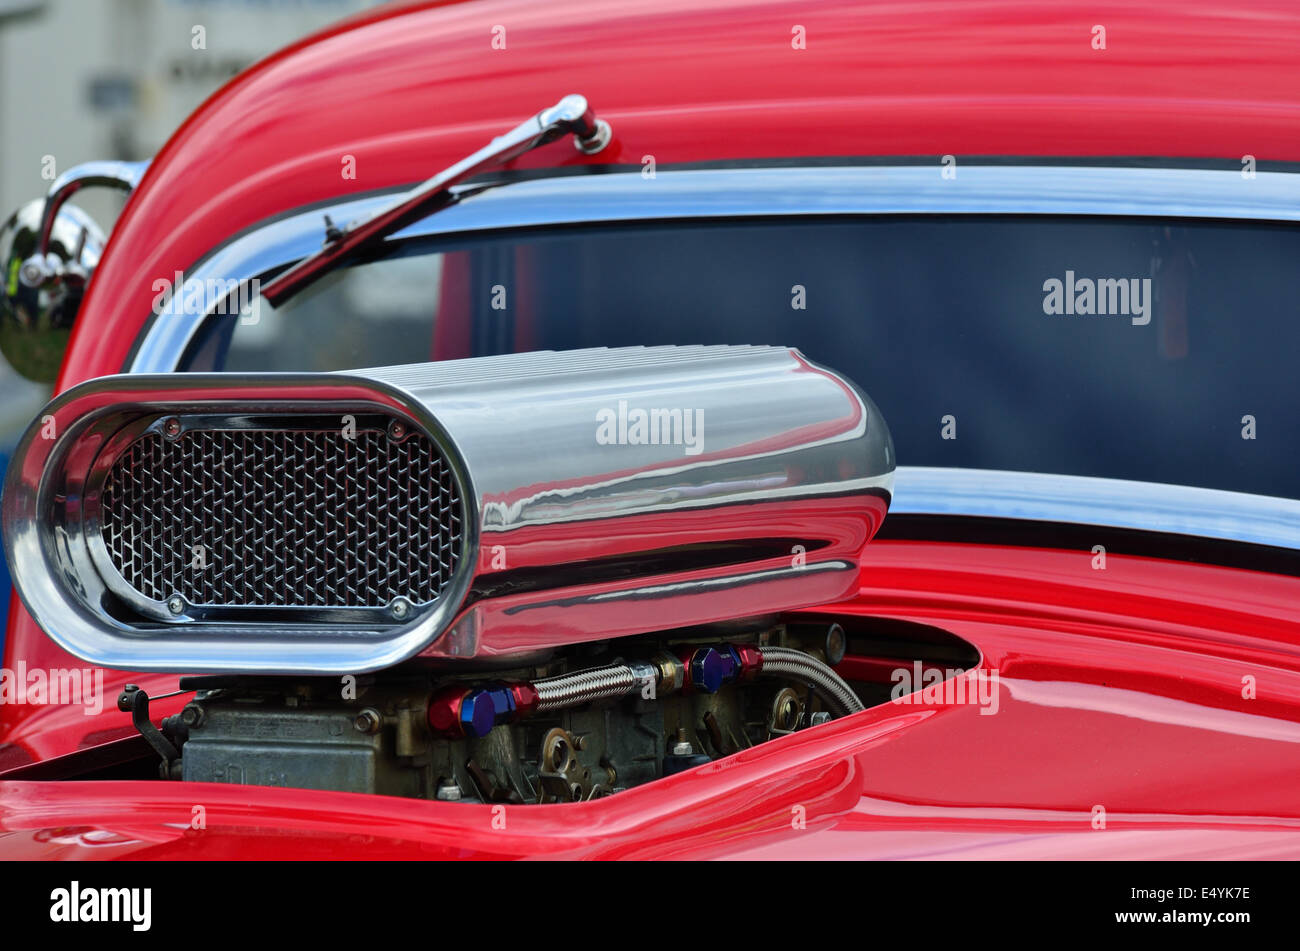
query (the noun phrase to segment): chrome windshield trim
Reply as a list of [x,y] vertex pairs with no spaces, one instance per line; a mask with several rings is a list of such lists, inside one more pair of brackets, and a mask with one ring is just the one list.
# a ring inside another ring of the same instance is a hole
[[889,515],[949,515],[1044,521],[1175,534],[1300,550],[1300,501],[1221,490],[1103,478],[994,470],[899,466],[896,471],[894,494]]
[[662,170],[653,179],[643,178],[639,171],[536,179],[487,190],[454,207],[410,226],[396,237],[529,226],[666,219],[875,214],[1036,214],[1235,218],[1300,222],[1300,173],[1260,172],[1251,180],[1232,170],[1073,166],[966,166],[952,179],[943,179],[939,166],[903,166],[843,166]]
[[[1300,221],[1300,174],[1260,170],[1251,180],[1232,170],[1071,166],[962,166],[954,179],[944,179],[936,166],[837,166],[662,170],[651,180],[638,171],[551,177],[517,182],[481,191],[395,234],[392,241],[503,229],[658,220],[723,219],[770,216],[906,214],[1008,214],[1141,216]],[[339,223],[372,215],[393,200],[389,192],[288,215],[228,242],[185,276],[185,291],[212,281],[247,281],[318,251],[324,236],[324,215]],[[167,315],[154,320],[126,372],[172,372],[202,320],[201,315]]]
[[[395,234],[392,241],[521,228],[660,220],[726,219],[778,216],[905,214],[1007,214],[1174,217],[1300,222],[1300,174],[1260,171],[1250,180],[1235,170],[1072,166],[961,166],[955,179],[944,179],[936,166],[842,166],[661,170],[650,180],[637,171],[541,178],[470,192],[462,201]],[[1300,549],[1300,501],[1216,490],[1081,477],[997,471],[900,467],[892,512],[1030,519],[1174,533]],[[393,199],[385,192],[288,215],[242,235],[217,249],[186,276],[185,288],[211,281],[248,281],[318,250],[324,235],[324,214],[341,223],[372,214]],[[170,315],[155,318],[126,372],[174,372],[203,317]]]

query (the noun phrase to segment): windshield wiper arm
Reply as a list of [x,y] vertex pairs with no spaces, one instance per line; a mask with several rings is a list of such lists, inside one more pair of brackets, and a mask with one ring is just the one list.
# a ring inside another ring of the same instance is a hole
[[342,230],[330,229],[322,250],[306,257],[261,288],[261,296],[274,307],[317,280],[355,252],[379,242],[410,224],[446,207],[454,201],[451,188],[484,171],[502,165],[530,150],[554,141],[567,133],[575,134],[575,146],[586,154],[596,154],[610,142],[611,132],[608,123],[597,118],[583,95],[569,95],[467,157],[438,173],[369,218],[352,223]]

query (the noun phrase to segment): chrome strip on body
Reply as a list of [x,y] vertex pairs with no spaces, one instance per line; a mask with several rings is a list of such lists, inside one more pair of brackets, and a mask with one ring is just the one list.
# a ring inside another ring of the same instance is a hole
[[993,470],[900,466],[896,471],[895,492],[890,514],[954,515],[1047,521],[1185,535],[1294,549],[1300,549],[1300,500],[1212,489],[1103,478]]
[[[938,166],[834,167],[661,171],[651,180],[636,172],[556,177],[517,182],[476,192],[457,203],[396,233],[392,241],[518,228],[663,220],[730,219],[770,216],[924,214],[1009,214],[1142,216],[1300,221],[1300,175],[1259,171],[1254,179],[1243,179],[1239,172],[1191,169],[1025,166],[973,166],[961,168],[956,179],[943,180]],[[318,251],[324,236],[324,215],[339,223],[372,215],[393,200],[387,192],[290,215],[226,243],[186,276],[185,291],[209,281],[248,281]],[[155,320],[126,372],[173,372],[202,317],[168,314]]]
[[[1235,170],[1072,166],[962,166],[954,179],[943,179],[937,166],[843,166],[662,170],[651,180],[638,171],[542,178],[471,192],[460,202],[395,234],[393,241],[536,227],[645,221],[727,219],[784,216],[931,214],[1008,214],[1171,217],[1288,222],[1300,222],[1300,174],[1261,171],[1248,180]],[[1047,474],[899,467],[895,513],[940,514],[1031,519],[1166,532],[1300,549],[1300,502],[1225,491]],[[384,193],[286,216],[221,247],[188,276],[187,281],[250,280],[316,251],[322,239],[324,213],[341,222],[372,214],[392,198]],[[128,372],[173,372],[202,317],[169,316],[155,319]]]

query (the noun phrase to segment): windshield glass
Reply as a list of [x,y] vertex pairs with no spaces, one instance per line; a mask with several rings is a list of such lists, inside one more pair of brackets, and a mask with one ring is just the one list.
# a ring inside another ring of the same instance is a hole
[[786,344],[853,379],[876,401],[890,425],[900,465],[1025,470],[1200,486],[1296,498],[1300,491],[1293,447],[1300,445],[1300,390],[1294,366],[1300,347],[1300,301],[1290,284],[1300,260],[1300,228],[1274,224],[1102,218],[930,216],[910,218],[767,219],[720,223],[677,222],[522,232],[465,239],[409,242],[389,257],[335,272],[276,311],[263,304],[257,323],[215,317],[187,360],[188,370],[334,370],[544,349],[667,344]]

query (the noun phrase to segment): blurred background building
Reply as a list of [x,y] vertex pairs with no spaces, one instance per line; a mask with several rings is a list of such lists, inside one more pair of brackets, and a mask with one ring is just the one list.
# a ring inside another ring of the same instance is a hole
[[[375,4],[378,0],[0,0],[0,222],[25,202],[43,195],[53,175],[95,158],[132,160],[151,157],[197,106],[236,73],[294,40]],[[0,470],[20,434],[50,396],[48,387],[22,379],[0,358]],[[77,203],[108,230],[121,207],[122,199],[112,190],[94,189],[77,196]],[[5,607],[8,586],[0,557],[0,611]]]

